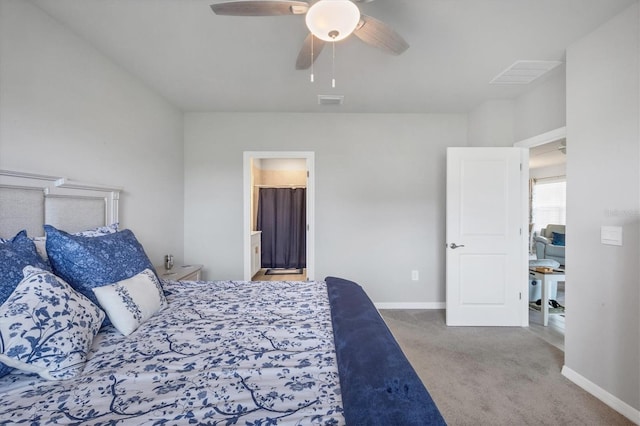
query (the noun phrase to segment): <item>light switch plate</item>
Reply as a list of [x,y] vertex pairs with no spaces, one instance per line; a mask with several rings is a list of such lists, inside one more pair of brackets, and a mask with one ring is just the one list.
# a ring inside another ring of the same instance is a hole
[[618,226],[601,226],[601,243],[607,245],[622,246],[622,227]]

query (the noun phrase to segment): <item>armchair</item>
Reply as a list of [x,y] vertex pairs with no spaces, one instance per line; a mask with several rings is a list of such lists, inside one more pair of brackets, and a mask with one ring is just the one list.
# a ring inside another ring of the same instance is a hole
[[[565,245],[564,241],[565,229],[565,225],[555,225],[549,224],[546,228],[542,228],[539,235],[534,237],[536,253],[537,259],[552,259],[558,261],[561,265],[565,265]],[[557,236],[554,241],[554,232]]]

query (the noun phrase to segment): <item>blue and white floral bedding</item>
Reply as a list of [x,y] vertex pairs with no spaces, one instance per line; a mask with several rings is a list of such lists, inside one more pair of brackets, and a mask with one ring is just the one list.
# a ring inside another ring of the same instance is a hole
[[326,284],[322,282],[169,282],[164,283],[169,306],[151,318],[126,338],[112,326],[105,327],[95,338],[83,372],[72,380],[47,381],[34,374],[16,370],[0,379],[0,424],[155,424],[268,425],[283,424],[336,425],[344,423],[330,309]]

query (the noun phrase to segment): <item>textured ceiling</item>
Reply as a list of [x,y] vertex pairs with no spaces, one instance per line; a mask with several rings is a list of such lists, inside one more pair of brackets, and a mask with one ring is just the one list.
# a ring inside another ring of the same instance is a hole
[[[362,12],[390,24],[409,42],[410,48],[401,56],[392,56],[369,46],[352,36],[335,45],[335,75],[337,86],[331,89],[331,50],[329,45],[316,60],[314,84],[309,81],[309,71],[296,71],[294,67],[297,54],[307,33],[303,16],[255,17],[216,16],[210,9],[211,0],[32,0],[39,7],[184,111],[312,112],[317,111],[410,113],[431,112],[467,112],[487,99],[513,98],[532,86],[492,86],[489,81],[517,60],[564,60],[565,48],[637,0],[380,0],[360,5]],[[340,106],[317,106],[317,94],[343,94],[346,102]]]

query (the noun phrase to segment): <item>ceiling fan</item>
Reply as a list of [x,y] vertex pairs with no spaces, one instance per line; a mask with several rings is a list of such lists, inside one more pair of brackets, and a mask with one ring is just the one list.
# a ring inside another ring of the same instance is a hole
[[302,70],[310,67],[320,53],[326,42],[333,42],[341,40],[347,37],[352,33],[364,42],[391,54],[400,55],[410,46],[397,32],[384,23],[372,17],[360,13],[357,3],[366,3],[373,0],[313,0],[307,1],[283,0],[237,0],[212,4],[211,8],[216,15],[250,16],[305,15],[305,20],[310,32],[304,41],[296,62],[296,69]]

